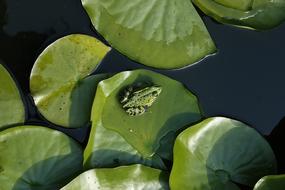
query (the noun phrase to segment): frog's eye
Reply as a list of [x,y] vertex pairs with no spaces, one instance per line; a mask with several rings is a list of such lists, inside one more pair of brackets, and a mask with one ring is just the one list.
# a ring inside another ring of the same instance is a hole
[[155,91],[153,93],[152,91],[152,96],[157,97],[158,97],[159,93]]
[[124,97],[122,97],[120,101],[121,103],[125,103],[128,99],[126,96]]
[[125,97],[129,97],[130,96],[130,92],[128,90],[125,94]]
[[133,87],[131,86],[130,85],[127,89],[128,92],[131,93],[129,92],[133,91]]

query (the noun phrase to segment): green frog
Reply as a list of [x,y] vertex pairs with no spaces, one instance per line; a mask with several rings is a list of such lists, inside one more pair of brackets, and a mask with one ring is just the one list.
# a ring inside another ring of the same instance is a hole
[[123,107],[127,113],[131,116],[138,116],[144,114],[148,108],[152,105],[160,94],[162,90],[162,87],[158,86],[150,86],[137,90],[135,90],[131,87],[125,90],[124,94],[120,102],[122,103]]

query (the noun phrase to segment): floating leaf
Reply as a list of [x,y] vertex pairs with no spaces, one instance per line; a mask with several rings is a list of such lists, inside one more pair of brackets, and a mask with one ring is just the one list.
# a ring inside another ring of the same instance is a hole
[[261,30],[273,28],[281,23],[285,20],[285,0],[192,0],[204,13],[212,17],[218,21],[222,23],[234,25],[249,28]]
[[0,62],[0,130],[3,129],[12,124],[16,124],[23,123],[25,119],[25,110],[21,95],[18,88],[13,79],[8,72]]
[[[198,102],[195,96],[190,92],[180,83],[165,76],[145,70],[130,71],[122,72],[106,80],[101,81],[97,89],[92,111],[92,127],[88,144],[84,153],[84,163],[87,168],[98,167],[109,167],[115,164],[126,164],[141,163],[145,164],[145,159],[155,159],[155,167],[161,168],[157,156],[163,157],[168,160],[172,159],[170,155],[158,155],[160,147],[160,152],[164,152],[173,146],[174,140],[173,136],[168,136],[169,133],[175,133],[186,125],[190,123],[196,122],[201,119]],[[151,99],[152,93],[139,94],[143,100],[135,100],[141,102],[134,102],[134,109],[138,109],[140,104],[142,108],[147,110],[141,115],[132,116],[127,113],[121,102],[126,92],[126,89],[145,89],[149,86],[160,86],[162,91],[150,107],[143,104]],[[162,139],[164,144],[161,145]]]
[[82,149],[78,144],[66,135],[58,131],[43,127],[37,126],[19,126],[21,127],[16,127],[5,130],[0,133],[0,185],[1,183],[0,190],[17,189],[39,189],[44,190],[57,189],[63,186],[69,180],[80,172],[82,168]]
[[285,188],[285,174],[281,175],[274,175],[266,176],[262,178],[258,181],[254,187],[254,190],[284,190]]
[[192,190],[197,189],[210,190],[214,189],[223,190],[238,190],[239,188],[233,182],[249,186],[253,186],[262,176],[273,174],[276,172],[276,162],[274,154],[270,146],[261,135],[252,128],[238,121],[221,117],[216,117],[207,119],[187,129],[181,133],[175,141],[174,152],[174,162],[170,177],[170,186],[172,190],[179,190],[183,189]]
[[148,66],[166,69],[181,68],[197,61],[209,54],[215,52],[216,48],[207,30],[192,4],[190,0],[100,0],[82,0],[83,5],[89,15],[93,24],[99,33],[102,34],[109,43],[125,55],[132,59]]
[[45,118],[51,122],[61,126],[74,128],[86,125],[89,121],[92,103],[98,82],[104,78],[106,78],[106,75],[91,76],[87,77],[104,57],[110,49],[95,38],[86,35],[74,34],[61,38],[46,48],[38,58],[32,70],[30,81],[30,86],[31,92],[37,107],[40,112]]
[[87,171],[80,175],[72,181],[69,184],[62,188],[62,190],[95,190],[99,189],[110,190],[127,190],[125,189],[140,190],[144,189],[147,190],[169,190],[168,183],[168,178],[167,173],[161,171],[156,169],[151,168],[141,165],[133,165],[131,166],[124,166],[116,168],[108,169],[95,169]]

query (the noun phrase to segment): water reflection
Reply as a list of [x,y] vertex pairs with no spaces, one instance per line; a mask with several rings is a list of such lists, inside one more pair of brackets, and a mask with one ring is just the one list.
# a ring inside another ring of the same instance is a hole
[[45,35],[32,32],[20,33],[13,37],[8,36],[4,34],[0,31],[0,59],[2,59],[13,73],[25,93],[28,92],[29,86],[29,79],[30,71],[36,58],[38,54],[39,48],[44,41],[48,37]]
[[282,25],[270,31],[259,32],[236,28],[229,26],[217,24],[210,19],[206,18],[206,25],[216,44],[219,49],[219,53],[204,60],[194,66],[179,71],[169,72],[173,77],[180,80],[198,95],[203,110],[206,117],[221,115],[237,119],[249,124],[255,128],[263,134],[269,134],[279,121],[285,115],[285,91],[282,87],[284,82],[284,71],[285,67],[284,54],[284,48],[285,40],[284,36],[285,28],[285,23]]
[[[78,28],[85,28],[87,32],[89,29],[89,22],[87,19],[83,19],[85,14],[82,10],[81,1],[75,0],[27,0],[23,1],[15,0],[1,0],[2,4],[6,3],[6,23],[3,27],[3,31],[8,35],[13,36],[20,32],[34,32],[44,34],[64,33],[78,30]],[[77,15],[76,20],[75,19],[74,15]],[[79,18],[81,22],[77,22]]]
[[0,0],[0,26],[4,25],[5,21],[5,20],[6,16],[5,18],[6,12],[6,4],[4,0]]

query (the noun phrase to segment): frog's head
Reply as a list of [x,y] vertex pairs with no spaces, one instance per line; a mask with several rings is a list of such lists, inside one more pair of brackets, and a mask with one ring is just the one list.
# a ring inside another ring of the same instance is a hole
[[149,87],[148,91],[149,89],[149,94],[150,92],[153,96],[158,97],[162,90],[162,87],[158,86],[153,86]]

